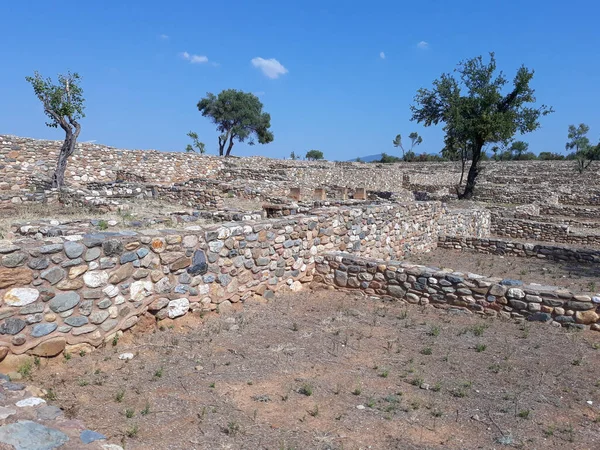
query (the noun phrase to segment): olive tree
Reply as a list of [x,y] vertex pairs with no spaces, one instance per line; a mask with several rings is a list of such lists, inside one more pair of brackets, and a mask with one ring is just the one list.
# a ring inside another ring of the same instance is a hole
[[524,134],[539,129],[539,118],[553,112],[552,108],[544,105],[538,107],[528,106],[535,103],[535,91],[529,86],[535,72],[523,66],[518,69],[512,81],[512,86],[508,89],[509,81],[501,71],[496,74],[496,61],[494,53],[490,53],[490,60],[486,63],[481,56],[460,62],[454,74],[444,74],[438,79],[434,81],[432,89],[419,88],[411,107],[413,120],[426,126],[444,124],[446,146],[457,147],[466,145],[472,158],[464,190],[459,193],[459,198],[466,199],[472,198],[479,173],[483,150],[486,145],[496,143],[508,144],[516,133]]
[[266,144],[274,141],[274,136],[270,129],[270,115],[262,111],[263,105],[255,94],[232,89],[224,90],[216,96],[210,92],[205,97],[198,102],[197,107],[204,117],[210,117],[217,126],[217,130],[221,133],[218,138],[220,156],[230,156],[234,141],[243,142],[250,137],[249,145],[255,145],[254,136],[260,144]]
[[402,153],[402,159],[405,161],[409,161],[413,160],[415,156],[414,149],[416,146],[420,145],[423,141],[422,137],[416,132],[412,132],[408,135],[411,142],[411,147],[407,152],[403,146],[401,134],[398,134],[392,142],[394,146],[401,149]]
[[577,170],[581,173],[588,169],[593,161],[600,159],[600,142],[597,146],[592,145],[587,135],[589,131],[589,126],[583,123],[578,125],[580,126],[570,125],[568,129],[568,141],[565,147],[568,150],[574,150],[572,158],[577,161]]
[[25,78],[31,84],[37,97],[42,103],[45,113],[49,119],[45,125],[54,128],[61,127],[65,133],[65,138],[58,156],[58,160],[52,180],[52,186],[59,188],[64,185],[64,179],[68,158],[74,153],[76,142],[81,130],[79,120],[84,117],[84,104],[83,91],[80,85],[80,76],[76,73],[58,74],[58,83],[54,83],[50,78],[44,78],[37,71],[33,75]]

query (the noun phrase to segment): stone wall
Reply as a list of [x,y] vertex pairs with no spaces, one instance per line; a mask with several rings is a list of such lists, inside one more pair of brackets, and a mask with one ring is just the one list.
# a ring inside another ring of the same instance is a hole
[[574,244],[595,247],[600,246],[600,235],[591,230],[581,230],[576,233],[571,231],[570,226],[566,224],[528,220],[512,217],[502,217],[496,214],[492,214],[491,227],[491,233],[496,236],[551,242]]
[[346,289],[359,289],[368,294],[399,299],[415,304],[468,309],[481,314],[511,318],[526,318],[532,321],[548,322],[558,326],[566,326],[580,328],[590,328],[600,331],[600,297],[593,297],[586,295],[578,295],[560,288],[536,285],[525,285],[517,280],[503,280],[499,278],[489,278],[479,275],[416,265],[405,262],[391,261],[386,262],[358,257],[341,253],[330,253],[315,258],[316,268],[315,281],[321,281],[336,287]]
[[446,211],[439,202],[372,206],[325,208],[313,211],[310,215],[297,215],[282,219],[233,223],[204,227],[193,225],[184,230],[153,230],[79,234],[71,233],[64,236],[46,237],[41,240],[27,238],[0,243],[0,353],[9,351],[19,354],[25,352],[45,356],[58,353],[68,344],[86,343],[97,345],[135,324],[141,315],[148,311],[159,318],[176,317],[189,311],[225,308],[255,295],[268,297],[279,289],[298,289],[301,281],[311,281],[315,255],[340,250],[387,260],[436,248],[437,235],[445,231],[438,221]]
[[600,250],[595,250],[583,248],[546,244],[537,244],[513,241],[507,239],[495,238],[483,238],[447,236],[439,236],[437,247],[441,248],[461,250],[470,250],[482,253],[522,257],[529,257],[542,258],[559,261],[571,261],[600,263]]

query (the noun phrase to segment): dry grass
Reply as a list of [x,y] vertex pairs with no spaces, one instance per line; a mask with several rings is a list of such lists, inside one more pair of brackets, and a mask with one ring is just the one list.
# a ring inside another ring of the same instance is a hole
[[[163,321],[157,329],[152,320],[142,320],[144,332],[125,335],[120,341],[82,357],[47,362],[33,372],[33,382],[57,394],[53,403],[65,409],[69,416],[84,420],[89,427],[123,442],[127,449],[383,449],[410,449],[541,448],[590,449],[600,446],[598,350],[599,332],[568,332],[541,324],[515,323],[386,302],[351,293],[312,291],[278,297],[266,305],[250,305],[228,316],[187,317],[174,322]],[[131,362],[120,361],[117,355],[128,350],[137,355]]]

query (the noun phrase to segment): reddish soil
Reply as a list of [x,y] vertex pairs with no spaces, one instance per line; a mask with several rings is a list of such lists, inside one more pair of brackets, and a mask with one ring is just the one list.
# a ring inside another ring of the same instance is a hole
[[[227,315],[191,316],[175,321],[145,322],[144,330],[124,335],[119,341],[91,353],[45,361],[32,374],[34,384],[52,390],[52,403],[64,409],[68,415],[84,420],[89,427],[122,442],[125,449],[459,449],[523,448],[600,449],[600,332],[569,332],[542,324],[512,322],[364,297],[358,292],[308,291],[277,297],[267,304],[247,304],[244,309]],[[124,351],[136,354],[131,361],[118,360]]]

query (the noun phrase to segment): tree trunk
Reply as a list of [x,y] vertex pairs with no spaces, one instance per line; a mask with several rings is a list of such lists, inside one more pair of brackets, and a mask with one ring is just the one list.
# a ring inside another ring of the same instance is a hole
[[233,140],[234,136],[234,134],[232,133],[229,139],[229,143],[228,148],[226,153],[226,157],[229,157],[233,146],[234,144]]
[[218,140],[219,142],[219,156],[223,156],[226,139],[222,139],[220,136]]
[[459,199],[470,200],[473,196],[476,183],[476,179],[479,173],[479,164],[481,157],[481,153],[484,143],[484,142],[478,139],[475,141],[475,145],[473,149],[472,162],[468,173],[466,185],[464,190],[462,194],[459,194]]

